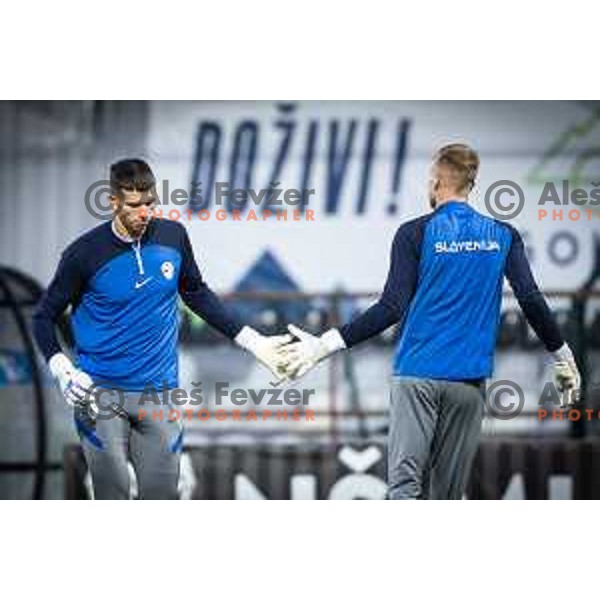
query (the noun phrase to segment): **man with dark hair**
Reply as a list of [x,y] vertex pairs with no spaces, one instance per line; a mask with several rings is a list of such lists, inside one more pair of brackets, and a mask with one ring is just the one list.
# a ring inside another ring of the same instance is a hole
[[492,374],[495,343],[499,319],[503,280],[506,276],[528,321],[554,359],[555,376],[565,404],[574,403],[580,386],[580,377],[571,351],[563,339],[552,314],[532,275],[521,237],[512,226],[480,214],[468,204],[467,197],[474,185],[479,163],[478,155],[465,144],[451,144],[440,149],[433,157],[429,186],[429,200],[434,212],[401,225],[394,238],[388,277],[381,299],[364,313],[340,329],[331,329],[319,337],[313,336],[292,325],[288,329],[300,340],[284,348],[287,376],[300,377],[320,361],[337,351],[351,347],[378,334],[397,322],[402,324],[395,358],[392,384],[388,457],[389,498],[460,499],[463,495],[479,440],[484,406],[484,382]]
[[[151,218],[156,199],[156,180],[149,166],[137,158],[114,163],[110,169],[114,218],[94,228],[70,244],[63,253],[57,270],[34,315],[34,332],[36,339],[65,398],[74,405],[75,421],[92,479],[95,499],[127,499],[129,495],[128,459],[132,462],[137,478],[140,498],[176,498],[182,435],[181,422],[167,419],[138,420],[141,392],[152,390],[169,390],[178,387],[178,366],[177,355],[178,321],[177,299],[179,295],[190,309],[231,340],[251,352],[280,379],[278,349],[290,336],[265,337],[230,314],[205,282],[196,263],[187,231],[179,222]],[[55,333],[55,323],[70,304],[75,342],[76,366],[62,351]],[[112,395],[118,389],[121,402],[111,404],[115,412],[99,415],[94,409],[100,394]]]

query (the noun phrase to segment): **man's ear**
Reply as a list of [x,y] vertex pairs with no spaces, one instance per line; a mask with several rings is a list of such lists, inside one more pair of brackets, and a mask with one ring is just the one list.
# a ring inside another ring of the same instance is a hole
[[431,179],[430,186],[430,205],[433,210],[435,210],[437,206],[437,201],[436,194],[440,186],[440,182],[439,178]]
[[112,210],[116,213],[120,212],[121,209],[123,205],[123,198],[119,198],[118,196],[113,194],[109,196],[110,201]]

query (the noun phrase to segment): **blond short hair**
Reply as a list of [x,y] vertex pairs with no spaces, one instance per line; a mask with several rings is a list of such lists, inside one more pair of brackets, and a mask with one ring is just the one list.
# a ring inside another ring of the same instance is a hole
[[471,191],[474,186],[479,167],[479,155],[471,148],[467,144],[453,143],[441,147],[435,154],[433,158],[434,165],[441,171],[457,191],[467,193]]

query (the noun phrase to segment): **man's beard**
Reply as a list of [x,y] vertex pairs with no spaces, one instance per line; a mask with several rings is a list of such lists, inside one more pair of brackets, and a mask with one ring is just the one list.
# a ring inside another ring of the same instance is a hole
[[134,226],[134,223],[125,222],[122,218],[118,218],[122,228],[131,239],[137,239],[141,237],[144,233],[149,223],[140,223]]
[[128,230],[131,237],[138,238],[142,236],[147,226],[147,223],[141,223],[134,226],[130,226],[129,230]]

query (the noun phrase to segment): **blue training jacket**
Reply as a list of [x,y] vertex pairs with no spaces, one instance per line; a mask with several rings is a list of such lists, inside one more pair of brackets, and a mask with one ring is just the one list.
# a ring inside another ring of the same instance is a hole
[[46,359],[61,351],[55,332],[55,324],[69,305],[78,367],[88,373],[96,383],[129,391],[139,391],[150,388],[174,387],[178,385],[177,343],[178,339],[178,294],[195,313],[232,340],[244,326],[229,313],[204,281],[195,260],[187,231],[180,223],[168,220],[152,219],[139,242],[125,242],[114,234],[110,222],[105,222],[80,237],[63,252],[58,268],[34,315],[34,336]]
[[555,351],[564,343],[555,320],[532,275],[521,236],[512,226],[481,214],[464,201],[449,201],[432,213],[410,221],[399,227],[393,242],[389,274],[381,299],[364,313],[339,330],[348,348],[399,322],[403,323],[392,369],[395,375],[451,380],[479,380],[491,376],[501,305],[503,280],[506,276],[527,319],[548,350]]

